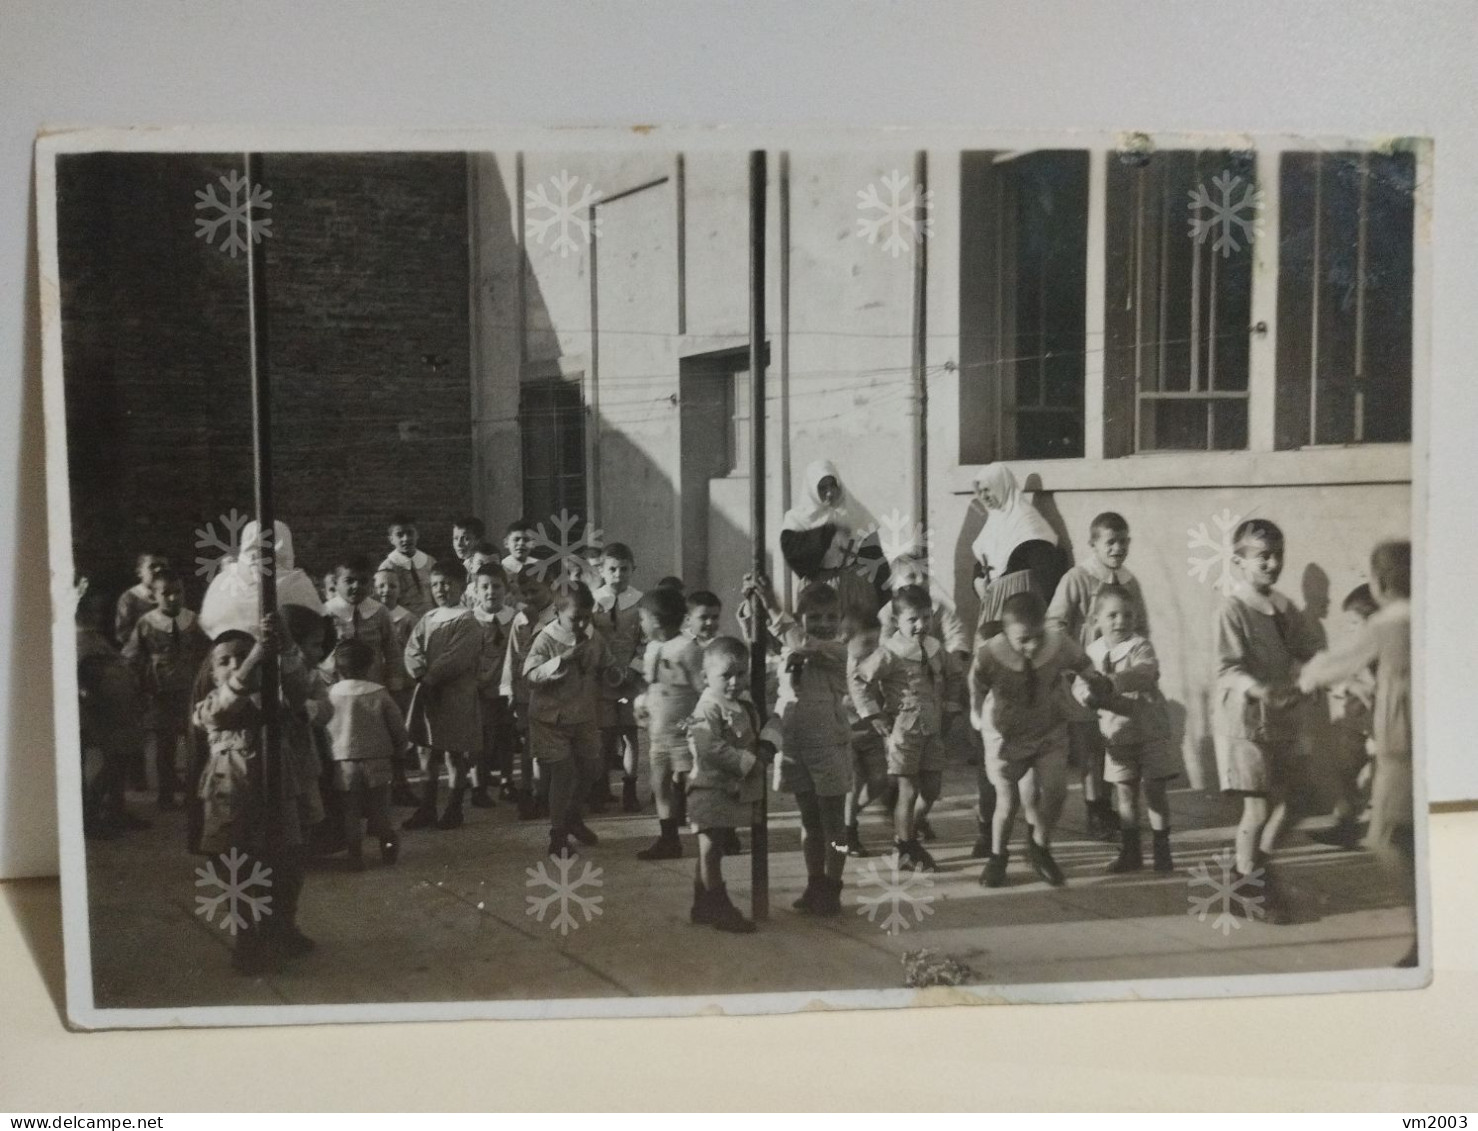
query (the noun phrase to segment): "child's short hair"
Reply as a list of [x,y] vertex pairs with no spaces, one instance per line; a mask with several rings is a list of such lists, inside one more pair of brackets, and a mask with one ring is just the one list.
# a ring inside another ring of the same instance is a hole
[[1095,614],[1101,605],[1109,599],[1117,599],[1125,603],[1132,611],[1134,603],[1130,591],[1122,585],[1111,583],[1107,583],[1100,586],[1092,598],[1091,611]]
[[440,576],[461,583],[466,575],[459,561],[456,568],[442,562],[436,562],[428,571],[428,578]]
[[535,524],[523,517],[519,517],[507,525],[505,532],[505,538],[516,533],[531,532],[535,530]]
[[1343,611],[1357,611],[1363,616],[1367,617],[1377,609],[1378,605],[1367,583],[1362,583],[1350,591],[1344,599],[1341,606]]
[[474,578],[485,577],[500,582],[506,587],[508,583],[508,577],[500,562],[491,559],[478,568],[474,574]]
[[333,652],[334,669],[340,677],[355,679],[362,679],[371,669],[374,659],[374,653],[370,646],[359,639],[348,639],[338,643]]
[[335,578],[347,572],[362,575],[369,575],[373,573],[369,559],[361,554],[345,554],[336,559],[333,574]]
[[211,647],[212,651],[221,646],[244,645],[250,650],[255,647],[257,640],[251,633],[240,629],[227,629],[216,635],[211,641]]
[[144,565],[149,559],[157,559],[168,564],[169,559],[167,555],[157,550],[150,550],[139,553],[135,560],[135,569],[136,571]]
[[387,525],[387,531],[400,527],[416,528],[416,520],[411,516],[404,513],[397,513],[391,516]]
[[1096,515],[1090,524],[1090,541],[1096,541],[1103,532],[1127,535],[1129,531],[1129,526],[1126,519],[1117,512],[1107,511]]
[[680,628],[687,609],[686,602],[681,592],[670,587],[659,586],[645,593],[638,604],[638,608],[651,614],[664,631],[676,633]]
[[212,639],[210,644],[209,655],[213,657],[218,649],[227,648],[248,654],[256,647],[257,639],[250,633],[240,629],[227,629],[218,634]]
[[332,653],[337,642],[337,633],[333,619],[303,605],[288,604],[283,606],[280,611],[283,622],[292,640],[300,646],[309,643],[317,643],[324,654]]
[[686,596],[686,607],[690,611],[700,608],[706,608],[713,607],[722,608],[722,603],[719,597],[711,591],[705,590],[696,590]]
[[601,550],[601,560],[613,560],[626,564],[635,565],[634,553],[627,544],[619,542],[612,542],[607,544]]
[[919,612],[932,612],[933,603],[928,590],[921,586],[910,585],[898,588],[894,591],[891,604],[895,614],[907,609]]
[[749,660],[749,648],[740,640],[731,636],[718,636],[704,649],[704,665],[730,659],[738,660],[742,664],[747,664]]
[[1029,590],[1011,595],[1003,603],[1000,618],[1002,625],[1015,623],[1026,627],[1037,628],[1045,624],[1046,614],[1046,607],[1041,597],[1036,593]]
[[482,520],[474,516],[466,516],[453,520],[453,529],[461,529],[471,534],[476,541],[481,542],[486,536],[486,527]]
[[594,610],[594,599],[591,590],[583,582],[575,581],[566,585],[556,597],[554,603],[557,610],[562,611],[568,608],[590,611]]
[[797,596],[796,615],[801,616],[834,611],[839,608],[840,602],[837,591],[826,583],[813,582],[805,586]]
[[1232,543],[1235,552],[1247,541],[1256,540],[1272,545],[1283,546],[1286,540],[1282,531],[1276,524],[1267,519],[1253,518],[1242,522],[1235,528]]
[[655,588],[677,590],[680,594],[685,588],[683,581],[678,577],[669,575],[663,577],[656,582]]
[[1396,597],[1409,598],[1411,594],[1411,543],[1406,540],[1389,540],[1377,545],[1371,555],[1370,572],[1385,593]]

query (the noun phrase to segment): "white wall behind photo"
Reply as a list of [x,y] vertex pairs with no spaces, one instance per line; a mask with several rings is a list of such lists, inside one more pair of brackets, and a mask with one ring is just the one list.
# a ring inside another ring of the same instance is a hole
[[1468,316],[1478,292],[1466,252],[1478,244],[1478,223],[1466,191],[1478,175],[1478,142],[1470,126],[1475,96],[1474,7],[1471,3],[1291,5],[1253,0],[1235,7],[1162,2],[1078,4],[782,2],[509,3],[433,0],[415,5],[281,2],[184,7],[162,0],[103,6],[70,0],[15,0],[5,5],[0,43],[0,469],[0,622],[11,627],[10,646],[0,650],[0,878],[55,873],[56,838],[48,580],[32,146],[42,127],[205,125],[423,127],[691,124],[980,126],[1000,129],[1195,131],[1434,138],[1431,413],[1418,406],[1417,441],[1429,436],[1427,551],[1426,725],[1430,797],[1442,801],[1478,798],[1478,761],[1468,753],[1465,664],[1472,632],[1467,566],[1478,559],[1478,486],[1469,439],[1478,399],[1465,367],[1478,353],[1478,323]]

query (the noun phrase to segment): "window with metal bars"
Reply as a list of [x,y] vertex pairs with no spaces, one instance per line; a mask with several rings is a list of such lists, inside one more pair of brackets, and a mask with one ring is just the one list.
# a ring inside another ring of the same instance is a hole
[[585,408],[579,378],[578,374],[572,379],[543,380],[522,384],[520,416],[522,444],[524,512],[529,520],[537,523],[564,512],[584,517],[586,508]]
[[1151,154],[1110,153],[1107,184],[1104,375],[1105,455],[1116,456],[1149,451],[1244,449],[1247,445],[1251,290],[1259,195],[1252,154],[1226,151],[1164,151]]
[[1410,441],[1412,422],[1412,311],[1415,161],[1413,153],[1330,152],[1291,152],[1281,155],[1280,184],[1276,446],[1281,449],[1330,444]]

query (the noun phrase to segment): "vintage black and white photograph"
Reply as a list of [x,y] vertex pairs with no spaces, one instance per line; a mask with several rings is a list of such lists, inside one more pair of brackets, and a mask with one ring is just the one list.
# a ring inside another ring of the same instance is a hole
[[68,1016],[84,1028],[366,1019],[648,1015],[1411,988],[1427,984],[1424,749],[1413,729],[1412,626],[1421,622],[1432,148],[1424,139],[905,131],[648,130],[309,138],[281,132],[60,132],[37,150]]

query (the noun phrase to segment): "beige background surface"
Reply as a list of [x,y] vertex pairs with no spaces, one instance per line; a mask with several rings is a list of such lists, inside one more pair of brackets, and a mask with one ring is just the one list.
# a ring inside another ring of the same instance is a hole
[[[32,141],[42,124],[226,123],[382,126],[683,122],[992,124],[1000,127],[1418,134],[1436,139],[1432,600],[1438,610],[1470,609],[1470,563],[1478,559],[1478,477],[1465,473],[1478,391],[1467,370],[1478,351],[1478,287],[1467,250],[1478,245],[1470,188],[1476,179],[1474,4],[1112,2],[1091,4],[744,2],[337,4],[294,1],[186,7],[160,1],[104,6],[69,0],[9,0],[0,20],[0,386],[0,620],[13,632],[0,664],[0,875],[43,875],[55,869],[45,532],[30,186]],[[25,1110],[665,1107],[774,1108],[1390,1108],[1414,1111],[1478,1110],[1478,884],[1478,812],[1434,818],[1431,834],[1437,980],[1426,992],[1209,1002],[925,1010],[771,1018],[334,1027],[240,1031],[67,1034],[58,1019],[61,964],[56,886],[48,880],[0,884],[0,1109]],[[1439,616],[1428,644],[1433,797],[1478,796],[1478,759],[1471,758],[1469,664],[1439,660],[1471,654],[1471,618]]]
[[1044,1006],[954,1007],[771,1017],[569,1022],[486,1022],[69,1034],[58,1019],[61,970],[59,907],[54,881],[20,881],[0,885],[0,1111],[437,1110],[999,1110],[1376,1110],[1478,1113],[1478,883],[1478,811],[1433,816],[1431,829],[1436,975],[1424,991],[1232,1000]]

